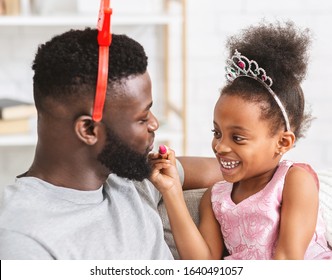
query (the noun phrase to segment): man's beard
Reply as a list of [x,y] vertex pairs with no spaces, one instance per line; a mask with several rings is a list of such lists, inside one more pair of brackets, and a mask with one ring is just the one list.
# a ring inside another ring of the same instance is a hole
[[147,160],[148,150],[143,155],[130,148],[130,146],[124,143],[111,129],[107,128],[107,137],[105,146],[101,152],[98,156],[98,160],[105,166],[109,169],[111,173],[114,173],[119,176],[133,180],[141,181],[149,177],[152,171],[152,169]]

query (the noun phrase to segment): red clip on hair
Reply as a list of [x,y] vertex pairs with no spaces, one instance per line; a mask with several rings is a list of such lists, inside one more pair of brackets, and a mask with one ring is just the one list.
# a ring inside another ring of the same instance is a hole
[[98,122],[102,119],[105,100],[107,88],[108,76],[109,52],[109,47],[112,41],[112,35],[110,31],[111,23],[111,18],[112,10],[109,6],[110,4],[110,0],[101,0],[99,16],[97,26],[98,30],[98,36],[97,38],[99,46],[98,76],[97,80],[96,93],[94,104],[93,113],[92,117],[94,121]]

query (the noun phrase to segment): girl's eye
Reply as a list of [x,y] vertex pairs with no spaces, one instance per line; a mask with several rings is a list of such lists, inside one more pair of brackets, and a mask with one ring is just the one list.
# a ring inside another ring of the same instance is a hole
[[244,137],[239,136],[235,136],[237,135],[233,136],[233,140],[236,142],[240,142],[246,139],[242,138]]
[[212,131],[215,138],[218,139],[221,137],[221,133],[216,130],[217,129],[213,129],[210,131]]

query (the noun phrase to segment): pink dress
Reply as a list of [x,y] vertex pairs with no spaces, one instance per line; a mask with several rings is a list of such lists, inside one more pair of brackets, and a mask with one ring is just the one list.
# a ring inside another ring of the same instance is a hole
[[[290,161],[282,161],[270,182],[260,191],[237,204],[233,202],[231,196],[232,188],[232,184],[224,181],[220,182],[213,186],[211,198],[213,211],[221,227],[221,231],[224,239],[225,245],[230,255],[224,258],[227,259],[247,260],[264,259],[272,259],[275,250],[278,237],[283,188],[285,177],[290,167],[294,165],[303,167],[315,177],[319,189],[319,182],[316,174],[309,165],[294,163]],[[328,247],[325,235],[325,229],[324,222],[319,214],[315,232],[311,241],[305,254],[304,259],[332,259],[332,250]]]

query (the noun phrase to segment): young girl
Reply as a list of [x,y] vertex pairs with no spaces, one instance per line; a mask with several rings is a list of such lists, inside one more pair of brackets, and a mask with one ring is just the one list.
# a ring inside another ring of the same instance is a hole
[[227,259],[332,259],[332,252],[328,245],[324,235],[324,225],[319,212],[318,181],[316,174],[309,165],[290,162],[286,160],[281,161],[282,156],[293,147],[296,140],[302,136],[311,119],[310,115],[304,113],[304,96],[300,85],[305,75],[308,60],[307,51],[310,40],[307,30],[303,31],[299,30],[291,23],[271,25],[262,23],[258,26],[246,29],[238,36],[231,37],[228,42],[230,53],[226,68],[226,77],[229,82],[222,90],[214,111],[212,148],[220,165],[220,169],[225,180],[216,184],[205,193],[202,199],[200,209],[200,226],[196,228],[186,208],[176,170],[174,166],[175,160],[174,152],[170,150],[167,159],[162,159],[156,154],[150,156],[154,169],[151,179],[163,195],[175,241],[180,257],[186,259],[219,259],[223,256]]

